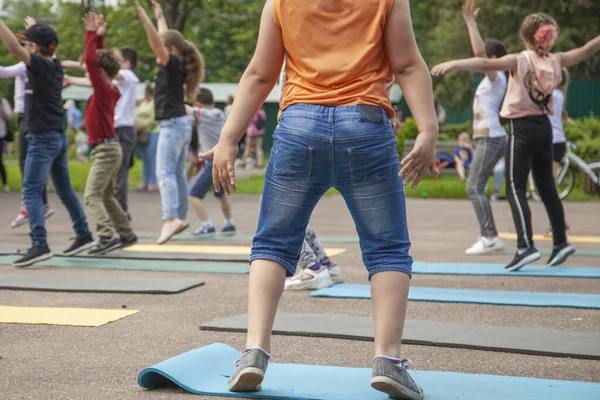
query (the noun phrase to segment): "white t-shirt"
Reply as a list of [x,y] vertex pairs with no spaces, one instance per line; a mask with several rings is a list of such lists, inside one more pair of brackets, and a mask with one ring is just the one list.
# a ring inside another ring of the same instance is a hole
[[121,96],[117,103],[115,108],[114,123],[115,127],[133,127],[135,124],[134,119],[136,111],[136,85],[139,81],[139,78],[131,70],[121,69],[119,73],[123,79],[116,79],[112,82],[119,90]]
[[473,106],[474,120],[473,125],[474,129],[489,129],[489,137],[493,138],[506,136],[507,134],[500,122],[499,114],[507,87],[507,80],[504,72],[498,72],[494,82],[490,81],[487,76],[483,79],[476,90]]
[[556,89],[552,92],[553,102],[553,114],[549,116],[552,125],[553,139],[553,143],[563,143],[567,141],[565,133],[563,127],[562,118],[562,114],[564,109],[565,99],[564,94],[560,90]]
[[27,66],[23,61],[17,64],[9,67],[4,67],[0,66],[0,79],[8,79],[13,78],[15,79],[14,98],[14,104],[15,108],[14,111],[19,114],[23,114],[25,110],[25,93],[27,77]]

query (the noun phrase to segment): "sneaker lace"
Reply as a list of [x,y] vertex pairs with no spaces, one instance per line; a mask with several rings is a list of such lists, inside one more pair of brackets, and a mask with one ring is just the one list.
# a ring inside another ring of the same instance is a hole
[[414,369],[414,363],[409,359],[402,359],[400,362],[400,367],[401,367],[407,370],[412,369]]

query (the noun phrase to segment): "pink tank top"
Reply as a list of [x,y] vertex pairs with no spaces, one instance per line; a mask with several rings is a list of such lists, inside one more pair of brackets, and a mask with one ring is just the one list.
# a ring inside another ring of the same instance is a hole
[[[528,116],[551,115],[553,111],[552,91],[562,82],[560,58],[556,55],[551,53],[547,56],[539,56],[535,51],[525,50],[517,56],[517,69],[511,71],[506,94],[500,114],[501,117],[509,119],[520,118]],[[551,96],[546,104],[535,103],[531,96],[540,98],[545,95]]]

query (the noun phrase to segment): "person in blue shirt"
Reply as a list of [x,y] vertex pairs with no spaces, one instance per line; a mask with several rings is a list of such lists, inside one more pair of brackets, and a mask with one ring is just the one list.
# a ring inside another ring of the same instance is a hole
[[77,108],[75,103],[71,98],[65,102],[64,107],[66,111],[67,121],[67,129],[69,130],[78,131],[81,126],[83,115],[81,111]]
[[465,182],[466,178],[466,171],[470,169],[471,162],[473,157],[472,150],[472,146],[470,142],[468,133],[464,132],[459,135],[458,140],[458,146],[455,151],[454,155],[455,167],[458,174],[461,180],[461,182]]

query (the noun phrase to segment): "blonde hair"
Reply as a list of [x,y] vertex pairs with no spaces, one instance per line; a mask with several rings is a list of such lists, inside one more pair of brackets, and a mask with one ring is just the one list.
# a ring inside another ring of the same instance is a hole
[[561,70],[561,75],[562,81],[558,88],[561,92],[566,95],[570,81],[570,74],[567,68],[563,67]]
[[542,45],[542,44],[536,41],[535,36],[541,25],[549,25],[554,26],[558,31],[558,25],[555,19],[549,15],[544,13],[535,13],[527,16],[522,23],[520,31],[520,36],[524,46],[533,49],[539,56],[546,56],[548,52]]
[[204,80],[205,70],[205,63],[202,55],[193,43],[187,41],[179,31],[169,29],[160,35],[164,45],[168,47],[174,47],[178,52],[184,65],[186,76],[186,80],[185,84],[186,90],[186,95],[188,102],[193,102],[199,89],[200,83]]

